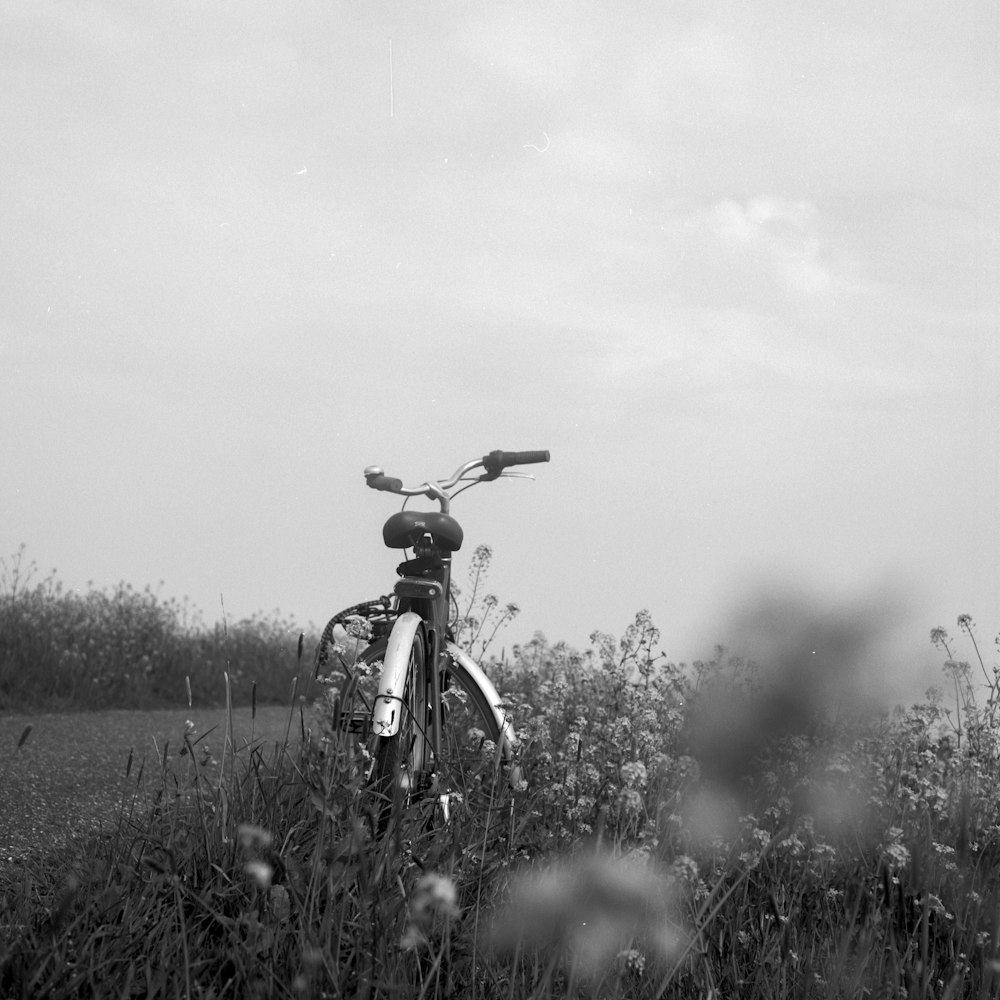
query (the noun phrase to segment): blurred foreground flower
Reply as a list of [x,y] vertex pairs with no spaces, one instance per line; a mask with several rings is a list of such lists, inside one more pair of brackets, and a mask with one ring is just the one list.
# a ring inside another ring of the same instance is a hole
[[288,891],[284,886],[278,885],[271,885],[268,894],[268,906],[271,913],[279,922],[283,922],[287,920],[290,913],[291,903]]
[[274,870],[272,866],[264,862],[255,860],[246,863],[244,869],[247,875],[257,884],[260,889],[265,890],[271,886],[271,881],[274,874]]
[[416,885],[408,907],[408,922],[406,930],[401,941],[401,947],[405,949],[414,949],[427,942],[429,934],[440,924],[446,924],[460,916],[460,909],[457,902],[457,890],[451,879],[434,873],[428,873],[421,877]]
[[642,944],[645,952],[667,959],[678,952],[683,932],[674,919],[669,881],[647,865],[594,855],[560,862],[543,870],[524,873],[513,886],[511,904],[493,927],[493,941],[498,950],[557,950],[581,973],[588,976],[604,971],[619,955],[635,950],[634,945]]
[[737,790],[745,778],[758,772],[761,755],[779,739],[816,734],[818,726],[876,717],[883,708],[874,696],[885,670],[888,645],[901,613],[899,600],[884,594],[861,601],[838,605],[786,589],[763,589],[742,603],[726,630],[732,655],[725,671],[717,669],[698,692],[685,719],[690,751],[700,764],[702,775],[718,788]]
[[270,832],[256,825],[244,823],[240,824],[237,831],[241,846],[244,850],[259,849],[266,849],[270,847],[273,839]]

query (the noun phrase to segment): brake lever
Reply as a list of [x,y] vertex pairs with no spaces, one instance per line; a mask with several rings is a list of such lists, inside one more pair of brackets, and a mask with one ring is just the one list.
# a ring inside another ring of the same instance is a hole
[[476,483],[491,482],[498,478],[522,478],[531,480],[535,480],[536,476],[523,472],[505,471],[495,474],[486,473],[473,477],[462,477],[458,482],[465,482],[471,485]]

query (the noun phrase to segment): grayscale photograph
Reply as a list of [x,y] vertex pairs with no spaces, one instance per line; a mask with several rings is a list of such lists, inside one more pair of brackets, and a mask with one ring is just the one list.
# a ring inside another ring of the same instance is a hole
[[763,1000],[1000,998],[1000,11],[992,2],[479,0],[475,2],[5,0],[0,26],[0,998]]

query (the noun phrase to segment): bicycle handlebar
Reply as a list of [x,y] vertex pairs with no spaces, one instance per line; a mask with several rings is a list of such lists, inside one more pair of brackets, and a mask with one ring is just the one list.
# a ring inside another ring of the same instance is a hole
[[397,493],[401,492],[403,488],[401,479],[386,476],[383,474],[369,474],[367,469],[365,475],[367,485],[371,488],[384,491]]
[[548,462],[550,458],[549,450],[542,450],[518,452],[505,452],[497,450],[483,457],[482,464],[491,475],[496,476],[505,468],[517,465]]
[[463,476],[474,468],[483,467],[487,473],[481,477],[481,481],[490,481],[499,477],[504,469],[515,465],[532,464],[550,461],[550,452],[546,450],[539,450],[516,452],[507,452],[495,450],[482,458],[468,462],[461,466],[450,479],[432,483],[428,482],[416,487],[405,487],[399,478],[385,476],[383,468],[376,466],[369,466],[364,471],[366,483],[370,488],[406,496],[425,495],[446,504],[449,496],[444,491],[456,485]]

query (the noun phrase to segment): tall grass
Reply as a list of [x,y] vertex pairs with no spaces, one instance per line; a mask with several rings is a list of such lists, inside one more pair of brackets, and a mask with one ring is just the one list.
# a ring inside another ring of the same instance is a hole
[[[419,808],[401,818],[390,835],[376,842],[371,833],[377,804],[365,787],[364,757],[341,731],[305,731],[301,717],[292,710],[289,741],[271,746],[251,745],[225,763],[221,780],[209,780],[199,767],[195,732],[179,733],[189,753],[164,766],[161,786],[147,799],[126,791],[119,821],[100,838],[78,844],[64,857],[31,856],[0,874],[0,994],[37,997],[114,996],[370,996],[394,993],[440,995],[441,983],[475,981],[478,955],[470,949],[463,915],[478,908],[483,890],[493,890],[502,853],[495,837],[509,823],[511,798],[499,785],[493,806],[446,828],[428,826],[428,815]],[[125,775],[125,787],[140,788],[135,776]]]
[[[0,560],[0,710],[64,710],[114,708],[148,708],[178,706],[189,696],[203,706],[222,706],[225,702],[224,674],[232,678],[232,695],[238,704],[249,705],[254,684],[261,703],[282,704],[297,673],[298,626],[276,613],[209,625],[188,602],[160,598],[149,586],[140,591],[125,582],[108,589],[66,590],[54,574],[37,581],[35,564],[25,564],[23,547],[15,556]],[[304,670],[298,678],[300,693],[312,695],[311,671]]]
[[[868,711],[849,691],[852,664],[870,664],[870,623],[790,607],[755,610],[776,640],[763,661],[725,653],[688,666],[667,661],[649,615],[641,612],[620,640],[597,632],[583,654],[539,635],[490,668],[521,729],[523,783],[515,787],[485,758],[444,824],[431,801],[418,803],[377,836],[380,804],[366,784],[367,752],[340,725],[354,708],[337,689],[320,699],[311,730],[293,707],[284,744],[251,746],[228,758],[217,778],[199,769],[195,732],[178,734],[191,752],[163,767],[160,787],[147,798],[132,774],[123,773],[123,807],[116,825],[56,858],[40,853],[0,873],[0,996],[647,998],[993,997],[1000,994],[1000,736],[995,717],[1000,698],[992,668],[955,659],[956,642],[936,628],[952,700],[932,691],[923,703],[887,714]],[[963,615],[958,626],[979,659],[974,624]]]

